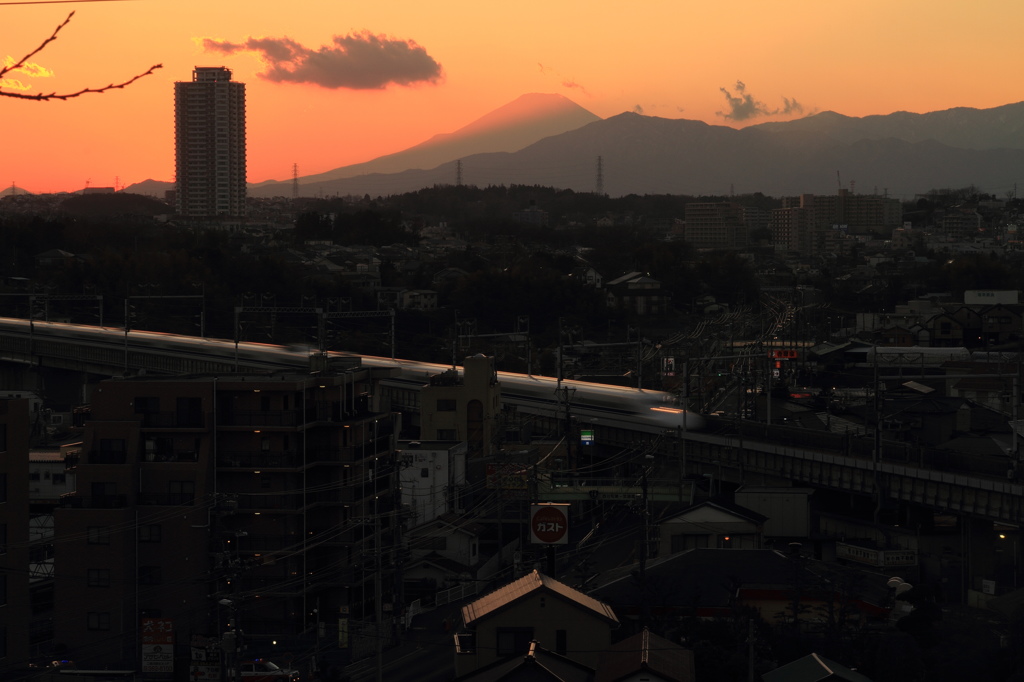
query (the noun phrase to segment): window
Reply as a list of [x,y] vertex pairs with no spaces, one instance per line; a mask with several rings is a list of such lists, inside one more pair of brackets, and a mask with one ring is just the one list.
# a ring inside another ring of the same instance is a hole
[[159,398],[154,396],[139,396],[134,399],[134,410],[136,414],[150,414],[159,412]]
[[525,653],[529,650],[529,645],[533,638],[533,628],[499,628],[497,632],[497,655],[502,657]]
[[87,574],[87,583],[89,587],[110,587],[110,573],[109,569],[88,569]]
[[0,525],[0,554],[7,554],[7,539],[8,535],[7,530],[7,525],[8,524],[4,523]]
[[123,464],[126,460],[125,453],[125,439],[114,439],[102,438],[99,442],[99,447],[93,454],[91,461],[94,463]]
[[4,503],[7,502],[7,473],[0,473],[0,503]]
[[161,583],[161,566],[139,566],[138,581],[140,585],[157,585]]
[[437,411],[442,412],[452,412],[456,411],[457,407],[457,401],[454,399],[437,399]]
[[449,441],[456,440],[456,433],[455,429],[437,429],[437,440],[445,440]]
[[567,651],[567,630],[561,629],[556,630],[555,654],[566,655]]
[[193,481],[168,481],[168,504],[194,504],[195,486]]
[[203,427],[202,403],[201,399],[197,397],[179,397],[176,403],[176,424],[180,427],[194,427]]
[[66,474],[62,472],[60,473],[54,473],[52,476],[52,483],[56,485],[66,485]]
[[430,476],[430,472],[429,468],[425,467],[420,469],[420,474],[421,478],[429,478]]
[[7,574],[0,574],[0,605],[7,605]]
[[87,626],[89,630],[110,630],[110,612],[88,612],[87,619]]
[[138,529],[138,542],[149,543],[161,542],[162,538],[162,527],[158,524],[150,524],[146,525],[140,525]]
[[40,473],[37,471],[31,471],[29,474],[29,480],[32,481],[39,481],[40,479]]
[[109,527],[103,526],[90,526],[87,530],[87,544],[104,545],[110,544],[110,532]]

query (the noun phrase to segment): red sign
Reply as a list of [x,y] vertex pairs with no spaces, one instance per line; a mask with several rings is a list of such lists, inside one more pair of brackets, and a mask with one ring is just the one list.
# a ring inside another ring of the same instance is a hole
[[568,504],[542,503],[531,506],[531,541],[536,544],[568,544]]
[[798,351],[794,349],[790,349],[788,350],[773,350],[769,352],[769,357],[775,359],[796,359],[798,356]]

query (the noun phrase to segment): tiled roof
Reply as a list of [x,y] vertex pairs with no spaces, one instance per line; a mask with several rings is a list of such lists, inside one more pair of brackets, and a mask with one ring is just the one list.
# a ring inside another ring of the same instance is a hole
[[637,679],[632,676],[643,672],[652,673],[665,682],[694,682],[694,660],[692,651],[650,632],[645,627],[643,631],[615,644],[603,655],[594,682],[616,682],[627,679]]
[[466,605],[462,609],[463,621],[468,625],[515,602],[528,595],[542,590],[563,598],[593,612],[597,615],[615,623],[619,622],[611,607],[548,576],[542,574],[536,570]]

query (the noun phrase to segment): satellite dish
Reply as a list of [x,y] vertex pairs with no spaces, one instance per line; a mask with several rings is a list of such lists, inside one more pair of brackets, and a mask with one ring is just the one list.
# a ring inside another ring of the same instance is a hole
[[888,580],[887,585],[890,589],[895,589],[899,587],[899,585],[904,584],[903,578],[897,577],[893,577]]
[[896,595],[897,597],[910,590],[913,586],[908,583],[904,582],[896,588]]

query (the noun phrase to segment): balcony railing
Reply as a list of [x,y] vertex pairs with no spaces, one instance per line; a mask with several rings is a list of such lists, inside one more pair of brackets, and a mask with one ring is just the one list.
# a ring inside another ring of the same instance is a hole
[[302,415],[299,410],[260,410],[256,411],[238,411],[218,414],[218,426],[267,427],[293,427],[300,424]]
[[124,464],[127,460],[127,453],[123,450],[118,450],[114,451],[108,450],[91,450],[88,454],[88,464]]
[[200,412],[190,411],[185,411],[179,412],[175,411],[173,412],[155,412],[142,414],[142,421],[141,426],[144,428],[205,428],[205,423],[204,415]]
[[303,462],[301,453],[291,452],[245,451],[220,451],[217,458],[217,465],[221,467],[260,468],[270,469],[277,468],[297,468],[302,466]]
[[70,493],[60,496],[60,507],[65,508],[88,509],[114,509],[127,507],[127,495],[119,495],[81,496],[74,493]]
[[195,496],[191,493],[138,493],[138,505],[187,506],[191,506],[195,504]]

